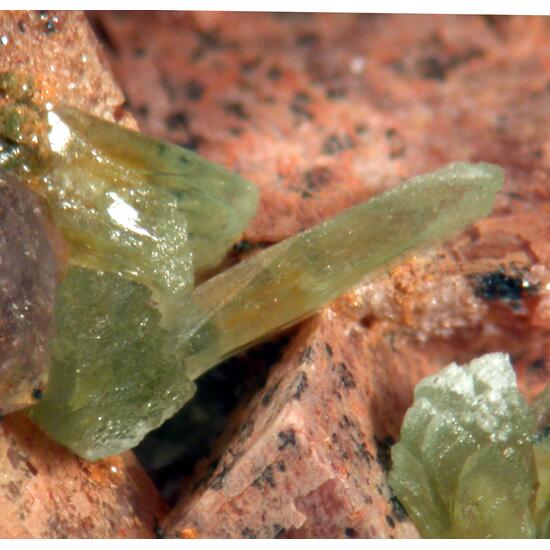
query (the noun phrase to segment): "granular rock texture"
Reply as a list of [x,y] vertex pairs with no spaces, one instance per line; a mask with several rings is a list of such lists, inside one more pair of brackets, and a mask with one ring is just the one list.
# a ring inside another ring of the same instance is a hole
[[65,102],[99,116],[118,121],[135,128],[135,122],[121,107],[124,100],[122,93],[113,80],[97,40],[86,21],[85,16],[81,12],[39,11],[1,11],[0,16],[0,71],[17,70],[34,79],[36,92],[35,99],[38,103],[50,101],[54,103]]
[[38,198],[10,175],[0,172],[0,310],[1,314],[0,331],[0,415],[28,406],[36,402],[35,392],[39,391],[47,374],[50,354],[50,339],[52,335],[54,295],[56,286],[57,268],[56,258],[48,237],[45,220]]
[[21,413],[16,413],[3,419],[0,426],[0,536],[4,538],[147,538],[153,537],[157,519],[162,516],[165,510],[156,490],[130,452],[95,463],[87,463],[50,440]]
[[413,381],[431,368],[392,351],[390,339],[380,334],[371,339],[366,328],[352,327],[329,309],[303,327],[280,364],[274,367],[265,388],[237,416],[229,446],[213,463],[205,464],[202,474],[185,488],[183,498],[167,519],[164,529],[166,536],[181,536],[193,530],[203,537],[412,537],[417,532],[397,502],[393,500],[385,479],[389,462],[389,449],[399,432],[399,418],[409,404]]
[[[415,532],[409,522],[383,521],[390,502],[377,497],[376,483],[388,497],[382,470],[346,450],[348,460],[341,458],[331,437],[345,414],[364,434],[356,437],[374,457],[373,437],[396,437],[405,407],[412,401],[412,387],[421,377],[454,361],[462,364],[483,353],[497,351],[510,353],[523,393],[531,399],[550,381],[550,180],[550,143],[547,132],[550,122],[550,27],[542,18],[498,17],[192,13],[134,14],[93,14],[92,21],[107,43],[109,59],[143,131],[191,147],[247,177],[262,188],[261,207],[237,252],[276,242],[406,178],[455,160],[488,161],[503,166],[507,179],[493,214],[444,246],[416,256],[377,281],[367,283],[339,301],[299,335],[281,364],[272,368],[264,393],[238,411],[219,445],[220,462],[190,494],[190,488],[201,478],[199,472],[189,483],[165,527],[168,535],[230,536],[405,536]],[[303,347],[323,348],[325,339],[332,350],[354,359],[339,359],[353,375],[359,395],[368,380],[387,380],[391,391],[399,393],[380,420],[372,414],[371,401],[383,403],[375,394],[348,402],[330,363],[319,350],[307,365],[299,358]],[[294,427],[301,452],[288,464],[288,447],[278,450],[278,433]],[[299,401],[284,397],[298,368],[307,374],[307,394]],[[260,401],[279,379],[282,392],[263,408]],[[251,437],[240,443],[238,430],[251,431]],[[276,470],[279,460],[285,461],[285,473]],[[369,505],[358,495],[369,496],[376,505]],[[391,423],[386,434],[377,422]],[[229,469],[222,487],[216,482]],[[305,474],[305,463],[315,474]]]

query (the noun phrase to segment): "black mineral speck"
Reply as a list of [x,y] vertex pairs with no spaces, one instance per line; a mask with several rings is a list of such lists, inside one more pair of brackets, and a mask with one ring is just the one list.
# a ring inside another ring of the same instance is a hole
[[241,535],[245,538],[252,539],[256,539],[257,537],[256,533],[251,529],[247,527],[241,530]]
[[390,497],[390,502],[392,506],[392,512],[395,518],[396,519],[401,522],[406,520],[408,516],[405,509],[397,497],[394,495]]
[[313,350],[311,346],[306,346],[302,351],[299,358],[299,363],[308,362],[312,359],[313,355]]
[[332,134],[325,140],[322,146],[322,153],[329,155],[334,155],[343,151],[351,149],[354,145],[351,137],[347,134],[340,136]]
[[386,515],[386,521],[388,525],[392,528],[395,528],[395,523],[393,519],[390,515]]
[[224,109],[227,113],[232,115],[236,117],[241,120],[248,120],[248,115],[245,110],[243,105],[239,102],[229,102],[224,105]]
[[261,489],[266,486],[273,488],[277,487],[276,486],[276,482],[274,477],[272,465],[266,467],[260,475],[252,482],[252,486],[257,487],[255,488]]
[[357,533],[355,529],[351,527],[347,527],[346,529],[345,527],[344,533],[347,538],[355,538],[357,537]]
[[32,394],[34,399],[38,401],[39,400],[41,400],[42,396],[42,390],[38,388],[37,388],[33,390]]
[[295,378],[291,385],[295,389],[290,399],[300,400],[303,393],[307,388],[308,384],[307,377],[306,373],[304,371],[300,371],[298,375]]
[[261,401],[262,406],[265,407],[269,404],[273,396],[276,392],[279,386],[280,382],[281,381],[276,381],[278,382],[274,384],[269,387],[262,398]]
[[276,66],[271,66],[273,67],[270,67],[267,74],[268,78],[274,81],[280,80],[282,76],[282,72],[280,68]]
[[188,119],[186,113],[182,111],[178,111],[173,113],[172,113],[166,117],[165,122],[168,129],[173,130],[184,128],[188,127]]
[[278,450],[282,450],[288,447],[292,447],[296,446],[296,441],[295,432],[292,428],[286,431],[282,431],[278,433],[278,439],[279,441]]
[[145,48],[138,46],[139,47],[135,47],[133,51],[133,56],[136,58],[144,58],[147,52]]
[[319,37],[317,33],[311,32],[304,32],[297,35],[296,40],[296,44],[299,46],[311,46],[317,44],[319,41]]
[[347,389],[353,389],[357,386],[352,375],[347,367],[344,363],[340,363],[334,368],[336,368],[341,384]]
[[333,357],[333,350],[331,346],[327,343],[325,343],[325,348],[326,352],[329,357]]
[[202,98],[205,91],[205,86],[198,81],[193,79],[187,82],[185,86],[185,94],[188,99],[192,101],[196,101]]
[[375,438],[376,448],[376,459],[378,463],[385,471],[389,471],[391,467],[391,447],[394,445],[395,441],[392,436],[389,435],[382,439]]
[[316,167],[304,173],[304,180],[306,184],[308,190],[313,192],[318,191],[324,187],[329,184],[332,179],[332,174],[331,170],[326,167]]
[[22,33],[26,33],[26,28],[24,22],[21,20],[19,20],[17,24],[18,26],[19,31]]
[[524,297],[526,293],[532,293],[537,290],[530,285],[525,283],[520,275],[508,275],[501,268],[501,270],[473,276],[475,291],[476,296],[489,301],[494,301],[499,300],[513,304],[518,302]]
[[48,20],[44,26],[44,31],[46,35],[52,34],[56,32],[56,28],[55,23],[52,19]]
[[311,97],[307,93],[303,92],[298,92],[294,97],[290,105],[290,109],[293,114],[299,119],[312,120],[313,116],[311,112],[307,109],[307,105],[311,102]]
[[545,368],[545,361],[544,357],[540,357],[531,362],[529,366],[530,369],[535,371],[544,370]]

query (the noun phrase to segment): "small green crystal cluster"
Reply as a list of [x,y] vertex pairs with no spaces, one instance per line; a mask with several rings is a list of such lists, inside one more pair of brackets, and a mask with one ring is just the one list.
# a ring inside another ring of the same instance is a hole
[[[224,358],[309,315],[330,300],[406,254],[443,239],[490,212],[503,180],[503,171],[493,165],[458,163],[417,178],[292,238],[263,251],[195,288],[196,274],[219,263],[254,215],[258,201],[258,190],[245,181],[183,149],[132,132],[69,107],[31,108],[32,94],[14,92],[16,79],[5,78],[4,94],[11,100],[0,110],[0,165],[13,171],[42,197],[68,245],[72,268],[58,287],[55,312],[56,330],[48,385],[41,402],[28,414],[55,439],[89,460],[130,449],[193,396],[195,379]],[[37,114],[36,135],[30,126],[20,139],[4,125],[13,103]],[[47,131],[43,131],[43,115],[47,117]]]
[[[537,433],[535,415],[518,391],[514,372],[507,355],[496,353],[480,357],[464,367],[453,364],[435,375],[425,378],[415,388],[414,403],[405,416],[400,442],[392,448],[393,468],[388,482],[425,538],[505,538],[550,537],[550,440]],[[550,414],[548,396],[536,406]]]

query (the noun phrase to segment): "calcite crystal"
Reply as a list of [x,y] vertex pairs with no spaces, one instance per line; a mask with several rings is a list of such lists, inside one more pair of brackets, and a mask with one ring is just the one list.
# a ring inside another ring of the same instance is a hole
[[[536,430],[535,418],[517,389],[515,373],[507,355],[495,353],[482,356],[463,367],[453,364],[438,373],[423,380],[416,386],[414,403],[405,416],[399,443],[392,448],[393,469],[389,479],[391,486],[424,537],[517,538],[544,536],[547,526],[542,525],[543,508],[548,506],[547,495],[541,496],[536,511],[531,507],[538,484],[533,442]],[[547,476],[545,450],[541,449],[538,461],[539,475],[543,481]]]
[[57,263],[47,231],[46,221],[37,197],[16,179],[0,170],[0,389],[0,415],[34,404],[47,375],[50,352],[50,341],[53,325],[53,307],[57,273]]
[[42,402],[30,412],[31,417],[56,439],[87,459],[95,459],[133,447],[145,434],[171,415],[194,394],[193,380],[224,358],[268,335],[305,317],[361,280],[402,255],[446,237],[490,211],[497,191],[501,188],[504,173],[496,166],[456,163],[436,172],[415,178],[408,183],[362,205],[357,206],[319,226],[264,251],[204,283],[180,301],[175,301],[165,313],[163,324],[174,328],[169,333],[159,327],[160,317],[148,304],[148,294],[142,285],[129,283],[122,277],[101,275],[85,270],[73,270],[61,286],[56,307],[57,331],[50,384]]

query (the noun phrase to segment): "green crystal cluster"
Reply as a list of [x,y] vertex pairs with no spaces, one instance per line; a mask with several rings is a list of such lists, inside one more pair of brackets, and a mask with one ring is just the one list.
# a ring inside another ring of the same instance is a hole
[[35,107],[25,79],[4,75],[0,82],[7,104],[0,104],[0,165],[16,173],[44,199],[54,222],[67,241],[72,268],[58,287],[55,313],[56,328],[48,386],[41,401],[28,414],[55,439],[90,460],[130,449],[194,395],[194,379],[228,356],[309,315],[368,276],[374,276],[400,257],[442,240],[489,212],[503,181],[502,169],[488,164],[457,163],[417,178],[296,236],[259,253],[195,288],[196,274],[218,264],[255,214],[259,191],[244,180],[179,147],[148,138],[66,106]]
[[[173,401],[178,407],[193,396],[194,388],[190,382],[229,355],[310,314],[330,300],[402,255],[446,237],[489,211],[502,182],[502,170],[489,165],[472,165],[459,163],[413,180],[364,204],[358,205],[322,224],[261,252],[204,283],[182,298],[171,302],[162,324],[171,328],[155,340],[136,341],[130,338],[142,315],[151,316],[150,306],[143,300],[128,305],[125,314],[117,318],[113,309],[92,307],[101,294],[93,285],[104,286],[103,294],[118,302],[134,301],[135,284],[120,278],[93,283],[101,276],[88,271],[79,271],[61,284],[59,293],[62,298],[58,307],[58,330],[52,368],[52,381],[41,402],[30,415],[56,439],[86,458],[118,453],[132,446],[174,412],[162,397],[164,379],[157,381],[159,393],[149,399],[152,409],[140,407],[144,399],[134,378],[121,392],[112,382],[113,374],[134,365],[137,379],[154,379],[161,376],[153,360],[138,359],[136,353],[145,346],[153,346],[161,357],[172,358]],[[105,422],[131,430],[132,437],[121,437],[121,430],[105,430]],[[111,345],[116,342],[120,355],[114,354]],[[101,390],[93,392],[93,383],[100,384]],[[91,296],[82,302],[81,294],[86,292]],[[163,407],[167,408],[165,416],[157,414]],[[78,280],[85,276],[88,282],[81,285]],[[79,333],[78,345],[73,345]],[[107,383],[100,383],[103,375]],[[120,363],[126,357],[129,363]]]
[[496,353],[483,356],[463,367],[453,364],[435,375],[425,378],[415,388],[414,403],[405,416],[400,442],[392,448],[393,467],[389,479],[390,485],[423,536],[430,538],[511,538],[548,537],[550,499],[548,439],[535,445],[537,426],[534,414],[518,391],[514,372],[507,355]]
[[238,239],[256,212],[259,195],[257,188],[238,176],[182,148],[150,138],[67,106],[45,108],[33,102],[32,84],[16,73],[1,73],[0,90],[7,104],[0,106],[0,166],[16,171],[46,202],[52,219],[68,244],[71,262],[80,266],[117,273],[148,286],[162,311],[171,299],[182,295],[194,287],[194,275],[220,263],[230,246]]
[[39,405],[29,410],[29,416],[57,440],[88,460],[94,460],[135,446],[148,431],[157,427],[176,412],[194,394],[195,386],[183,373],[181,362],[164,350],[167,334],[159,325],[160,314],[151,301],[151,292],[141,284],[127,280],[116,274],[99,272],[77,267],[70,271],[58,290],[55,309],[57,336],[53,343],[52,363],[47,390]]

